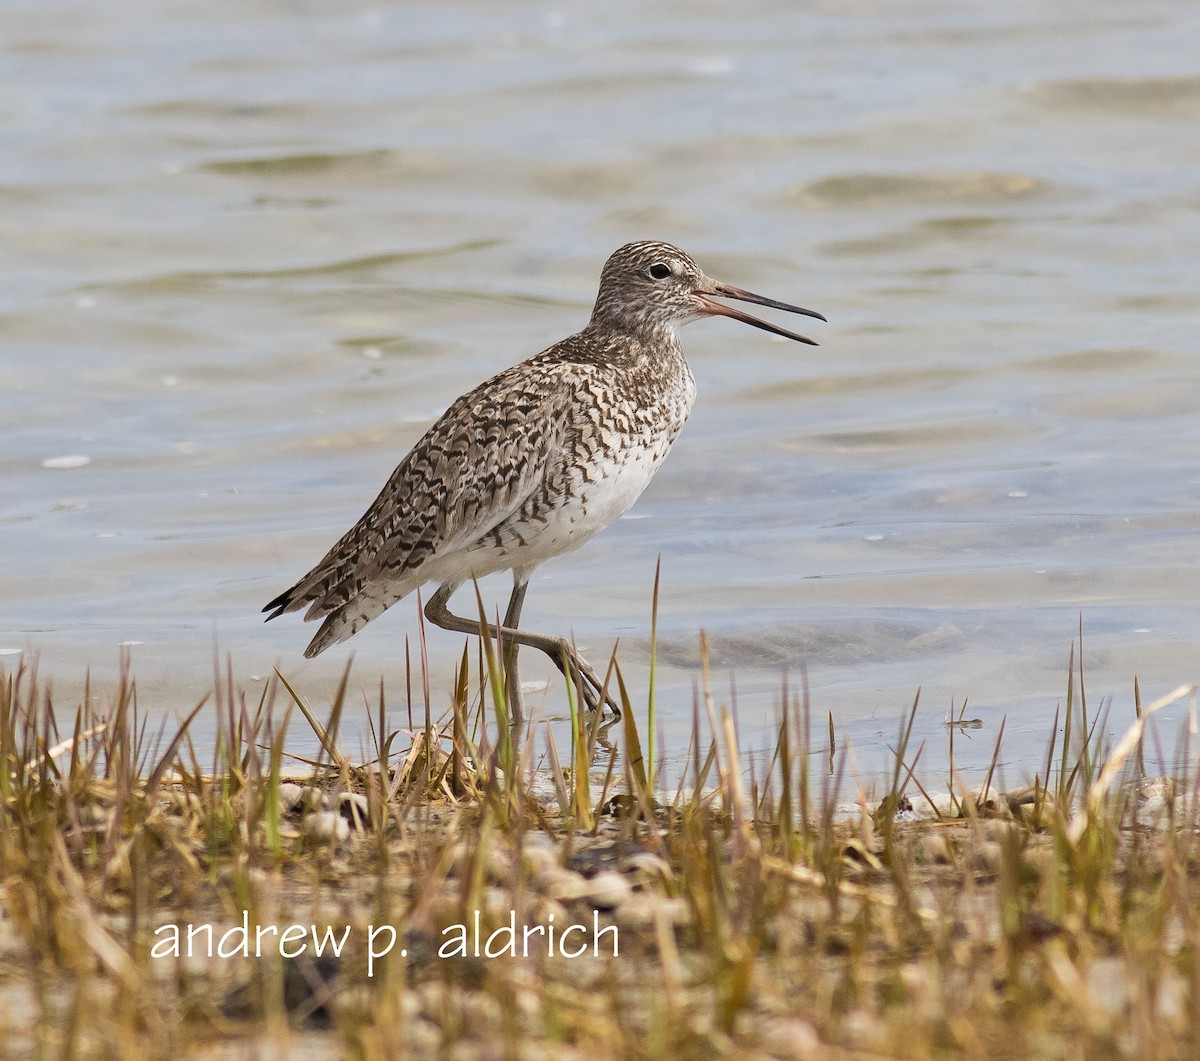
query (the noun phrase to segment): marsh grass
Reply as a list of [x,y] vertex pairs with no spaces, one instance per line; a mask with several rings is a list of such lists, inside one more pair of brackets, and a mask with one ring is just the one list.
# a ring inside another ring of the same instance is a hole
[[[1187,732],[1165,777],[1145,774],[1147,726],[1161,708],[1193,694],[1187,687],[1146,705],[1136,684],[1130,711],[1088,707],[1079,648],[1039,773],[1020,789],[997,791],[1002,726],[982,786],[968,786],[955,766],[953,724],[943,778],[924,744],[912,747],[919,697],[899,721],[889,778],[882,794],[855,785],[831,717],[815,743],[808,680],[781,689],[774,746],[764,760],[740,750],[735,704],[715,698],[706,663],[692,703],[692,726],[679,778],[671,787],[615,657],[606,674],[624,715],[607,733],[568,684],[569,748],[539,719],[518,734],[505,725],[505,647],[487,638],[464,650],[446,710],[431,706],[423,636],[399,706],[355,686],[348,668],[331,702],[317,710],[282,672],[254,698],[236,685],[231,662],[214,667],[213,691],[175,724],[150,730],[126,656],[115,686],[63,713],[52,703],[31,656],[0,676],[0,1042],[9,1057],[698,1057],[1189,1057],[1200,1051],[1200,901],[1196,774]],[[617,926],[620,954],[446,955],[446,930],[478,920],[485,935],[510,924]],[[245,925],[307,925],[326,945],[295,958],[159,953],[164,929],[211,924],[217,933]],[[365,712],[372,745],[356,763],[338,745],[348,711]],[[188,728],[204,710],[218,720],[213,758],[201,764]],[[317,755],[300,761],[289,750],[289,733],[300,725],[314,737]],[[380,956],[368,941],[390,925],[398,944]],[[346,930],[340,956],[327,942]]]

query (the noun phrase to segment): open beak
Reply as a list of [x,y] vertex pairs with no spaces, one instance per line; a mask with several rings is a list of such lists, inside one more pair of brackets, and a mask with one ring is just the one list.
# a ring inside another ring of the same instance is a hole
[[782,328],[715,301],[712,296],[730,298],[792,313],[806,315],[824,321],[825,317],[820,313],[778,301],[729,285],[708,280],[708,287],[692,292],[703,305],[705,314],[722,315],[766,331],[810,345],[819,345],[814,341],[799,334]]

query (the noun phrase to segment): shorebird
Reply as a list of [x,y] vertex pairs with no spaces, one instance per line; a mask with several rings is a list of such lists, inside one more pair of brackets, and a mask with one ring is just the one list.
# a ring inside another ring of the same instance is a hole
[[[499,638],[504,648],[510,721],[523,719],[516,651],[520,644],[544,652],[580,691],[589,710],[619,709],[593,670],[566,639],[519,630],[520,617],[531,573],[544,561],[577,548],[624,514],[648,485],[685,423],[695,398],[695,382],[678,341],[678,327],[702,317],[720,315],[813,346],[812,340],[715,301],[723,297],[826,320],[821,314],[712,280],[684,251],[664,242],[644,241],[623,245],[604,263],[593,313],[584,330],[497,374],[456,400],[406,455],[363,516],[302,579],[264,607],[269,619],[306,607],[305,620],[324,619],[304,654],[308,659],[348,637],[424,583],[438,584],[424,608],[426,619],[445,630]],[[500,629],[451,613],[449,599],[464,582],[511,569],[514,585]]]

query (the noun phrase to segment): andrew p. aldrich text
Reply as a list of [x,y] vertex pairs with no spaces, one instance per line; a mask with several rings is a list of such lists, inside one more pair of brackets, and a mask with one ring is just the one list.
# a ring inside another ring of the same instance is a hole
[[[618,928],[614,925],[601,926],[599,911],[593,911],[591,922],[556,924],[554,915],[549,913],[544,924],[518,924],[515,909],[496,928],[494,920],[485,926],[480,910],[473,910],[467,922],[450,924],[443,928],[437,958],[475,957],[486,958],[543,956],[569,958],[619,956]],[[248,911],[243,911],[242,922],[222,931],[211,923],[167,924],[156,929],[151,954],[153,958],[204,956],[210,958],[261,957],[274,952],[287,959],[307,954],[318,957],[328,952],[339,958],[352,933],[352,927],[309,924],[275,925],[251,925]],[[392,954],[403,939],[402,926],[366,925],[367,974],[373,976],[375,961]],[[397,953],[402,958],[407,957],[407,950],[401,945]]]

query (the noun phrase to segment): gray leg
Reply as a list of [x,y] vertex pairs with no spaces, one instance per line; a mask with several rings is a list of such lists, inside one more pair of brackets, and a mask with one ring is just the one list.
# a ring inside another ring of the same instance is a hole
[[[499,633],[501,641],[510,643],[514,664],[517,645],[525,645],[546,654],[568,680],[582,687],[583,701],[589,711],[602,710],[606,707],[619,717],[620,709],[611,694],[607,692],[592,668],[564,638],[528,633],[508,624],[508,618],[519,618],[527,583],[517,583],[515,578],[514,590],[510,602],[505,624],[497,631],[489,627],[488,632],[491,637]],[[458,584],[442,584],[425,605],[425,617],[433,624],[443,629],[482,637],[481,623],[452,614],[448,607],[448,601]],[[510,692],[510,710],[512,705],[512,696]]]
[[[505,663],[508,702],[512,721],[516,724],[524,719],[523,702],[519,675],[518,656],[519,642],[510,638]],[[528,584],[528,575],[514,569],[514,586],[503,622],[504,629],[515,630],[519,627],[520,616]]]

